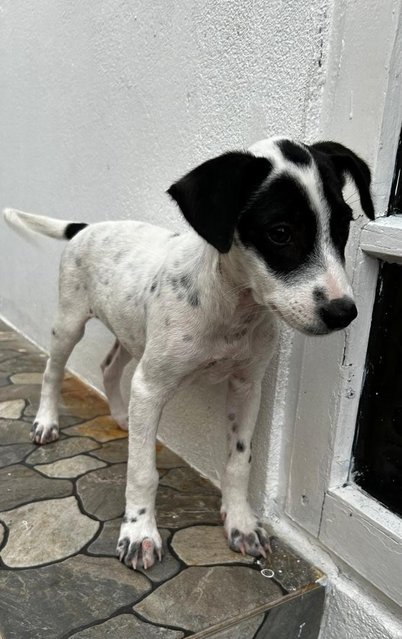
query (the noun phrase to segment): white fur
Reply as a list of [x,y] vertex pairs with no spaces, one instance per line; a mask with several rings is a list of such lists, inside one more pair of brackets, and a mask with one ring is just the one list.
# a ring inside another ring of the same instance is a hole
[[57,239],[64,239],[64,231],[66,226],[69,222],[51,218],[44,216],[31,214],[18,210],[10,208],[5,208],[3,211],[4,218],[8,225],[19,231],[23,234],[31,231],[38,233]]

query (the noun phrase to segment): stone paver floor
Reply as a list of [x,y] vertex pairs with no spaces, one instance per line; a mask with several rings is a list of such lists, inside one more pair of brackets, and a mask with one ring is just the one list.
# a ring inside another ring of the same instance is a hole
[[[108,415],[108,405],[101,397],[70,374],[66,374],[62,392],[60,441],[41,447],[33,445],[29,438],[30,426],[38,404],[45,355],[0,321],[0,639],[52,639],[83,638],[178,639],[184,637],[217,637],[230,639],[316,637],[324,592],[317,582],[321,575],[277,539],[272,538],[273,553],[264,565],[272,571],[269,579],[261,574],[262,564],[228,550],[219,519],[219,491],[169,450],[158,443],[157,454],[160,483],[157,499],[158,520],[164,544],[164,560],[149,570],[135,572],[123,566],[115,557],[115,548],[123,510],[127,452],[127,436]],[[295,635],[289,633],[289,623],[293,623]]]

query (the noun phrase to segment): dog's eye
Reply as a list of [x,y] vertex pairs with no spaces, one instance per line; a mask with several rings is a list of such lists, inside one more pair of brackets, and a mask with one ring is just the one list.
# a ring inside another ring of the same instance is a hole
[[283,224],[268,228],[267,233],[269,239],[274,243],[280,245],[285,245],[291,243],[293,237],[291,228],[287,225]]

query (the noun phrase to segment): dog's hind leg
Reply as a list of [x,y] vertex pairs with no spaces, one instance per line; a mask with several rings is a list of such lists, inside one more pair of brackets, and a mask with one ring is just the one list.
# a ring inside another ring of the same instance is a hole
[[44,444],[55,440],[59,438],[58,415],[58,403],[66,362],[74,347],[84,334],[85,324],[90,315],[71,303],[60,303],[56,319],[52,331],[50,354],[44,373],[39,408],[31,432],[31,440],[38,444]]
[[112,348],[101,364],[101,368],[103,372],[103,379],[104,387],[108,400],[112,416],[122,429],[128,430],[128,402],[125,404],[121,394],[120,384],[121,376],[125,367],[132,358],[128,351],[124,348],[117,339]]

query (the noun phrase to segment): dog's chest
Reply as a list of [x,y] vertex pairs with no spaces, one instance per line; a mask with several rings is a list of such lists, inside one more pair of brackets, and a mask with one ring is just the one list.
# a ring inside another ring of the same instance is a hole
[[210,332],[206,341],[205,358],[200,372],[212,383],[221,381],[240,369],[250,366],[259,351],[260,335],[264,314],[260,312],[258,308],[246,305],[240,307],[231,322],[216,323],[215,327]]
[[218,363],[229,359],[238,360],[246,359],[250,356],[253,332],[252,327],[238,326],[226,327],[222,331],[218,331],[211,341],[210,347],[211,353],[211,358]]

